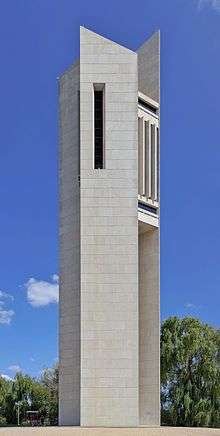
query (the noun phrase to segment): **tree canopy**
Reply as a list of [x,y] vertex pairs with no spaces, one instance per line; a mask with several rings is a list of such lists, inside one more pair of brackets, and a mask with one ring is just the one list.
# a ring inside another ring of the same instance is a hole
[[201,426],[220,427],[220,331],[192,317],[186,317],[182,319],[175,317],[171,317],[163,322],[161,330],[161,402],[162,424],[177,426]]
[[[182,319],[171,317],[163,322],[161,329],[161,408],[162,424],[174,426],[199,426],[220,427],[220,331],[192,317],[186,317]],[[39,379],[34,378],[18,372],[13,380],[6,380],[0,376],[0,425],[17,425],[17,406],[19,402],[21,424],[27,424],[27,410],[38,411],[42,425],[56,425],[58,421],[58,366],[45,370]]]
[[20,419],[21,424],[27,424],[27,417],[26,412],[31,410],[34,411],[38,411],[40,419],[42,424],[57,424],[58,410],[58,365],[53,368],[44,370],[40,379],[37,379],[18,372],[13,380],[6,380],[0,376],[0,425],[17,425],[17,419],[18,405],[19,403]]

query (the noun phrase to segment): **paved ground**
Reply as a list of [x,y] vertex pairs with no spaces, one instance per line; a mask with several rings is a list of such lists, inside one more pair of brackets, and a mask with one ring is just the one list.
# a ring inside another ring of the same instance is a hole
[[68,427],[41,427],[37,428],[0,428],[0,436],[46,436],[220,436],[220,429],[182,428],[175,427],[147,428],[140,428],[136,429],[128,428],[90,428]]

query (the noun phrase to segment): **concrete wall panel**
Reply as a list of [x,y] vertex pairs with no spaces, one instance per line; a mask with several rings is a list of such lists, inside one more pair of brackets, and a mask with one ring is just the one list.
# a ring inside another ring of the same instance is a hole
[[[81,272],[81,426],[103,425],[116,426],[125,425],[138,426],[138,284],[137,280],[138,260],[137,215],[137,55],[130,51],[83,28],[81,32],[80,59],[80,91],[82,96],[81,115]],[[93,119],[91,115],[93,107],[93,83],[105,83],[105,169],[97,171],[93,169]],[[127,206],[133,216],[125,218],[124,210]],[[108,370],[107,361],[114,362],[114,370]],[[108,215],[103,217],[103,210],[108,207]],[[127,103],[120,97],[126,93]],[[129,150],[123,145],[129,140]],[[122,252],[127,253],[132,257],[122,256]],[[127,296],[132,295],[131,299]]]
[[139,91],[143,93],[159,103],[160,101],[160,31],[154,33],[151,38],[146,41],[137,51],[138,57],[138,87]]
[[60,305],[59,328],[60,332],[59,339],[60,369],[59,392],[59,425],[80,425],[80,218],[80,197],[78,175],[79,177],[79,85],[80,87],[79,62],[72,67],[60,78],[59,88],[60,110],[60,141],[59,162],[60,208]]
[[159,365],[160,359],[160,344],[159,340],[160,336],[160,296],[159,292],[160,288],[159,283],[159,229],[139,234],[139,424],[152,426],[160,424],[160,369]]

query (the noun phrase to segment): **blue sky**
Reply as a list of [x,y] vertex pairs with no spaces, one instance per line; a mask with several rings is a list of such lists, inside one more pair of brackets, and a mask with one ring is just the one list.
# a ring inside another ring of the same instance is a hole
[[58,140],[57,117],[57,76],[77,58],[79,53],[79,26],[83,25],[113,40],[134,50],[159,27],[162,39],[161,56],[161,82],[162,86],[161,117],[161,314],[163,319],[170,315],[193,315],[219,327],[220,285],[220,210],[219,206],[220,188],[220,120],[219,114],[220,86],[220,0],[149,0],[104,2],[100,0],[76,2],[72,0],[2,0],[0,7],[0,51],[1,55],[0,84],[1,89],[0,108],[1,129],[0,166],[0,226],[1,230],[0,245],[1,272],[0,277],[0,372],[12,377],[19,366],[23,371],[38,376],[43,367],[51,366],[57,357],[58,275],[57,206],[57,145]]

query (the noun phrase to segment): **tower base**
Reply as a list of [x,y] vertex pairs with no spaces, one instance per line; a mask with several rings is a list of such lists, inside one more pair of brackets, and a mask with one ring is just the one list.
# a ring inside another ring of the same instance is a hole
[[37,427],[33,428],[17,427],[9,427],[7,428],[0,428],[0,436],[33,436],[31,435],[38,436],[195,436],[219,436],[219,429],[179,427],[157,427],[121,428],[115,428],[101,427],[97,428],[87,427]]

